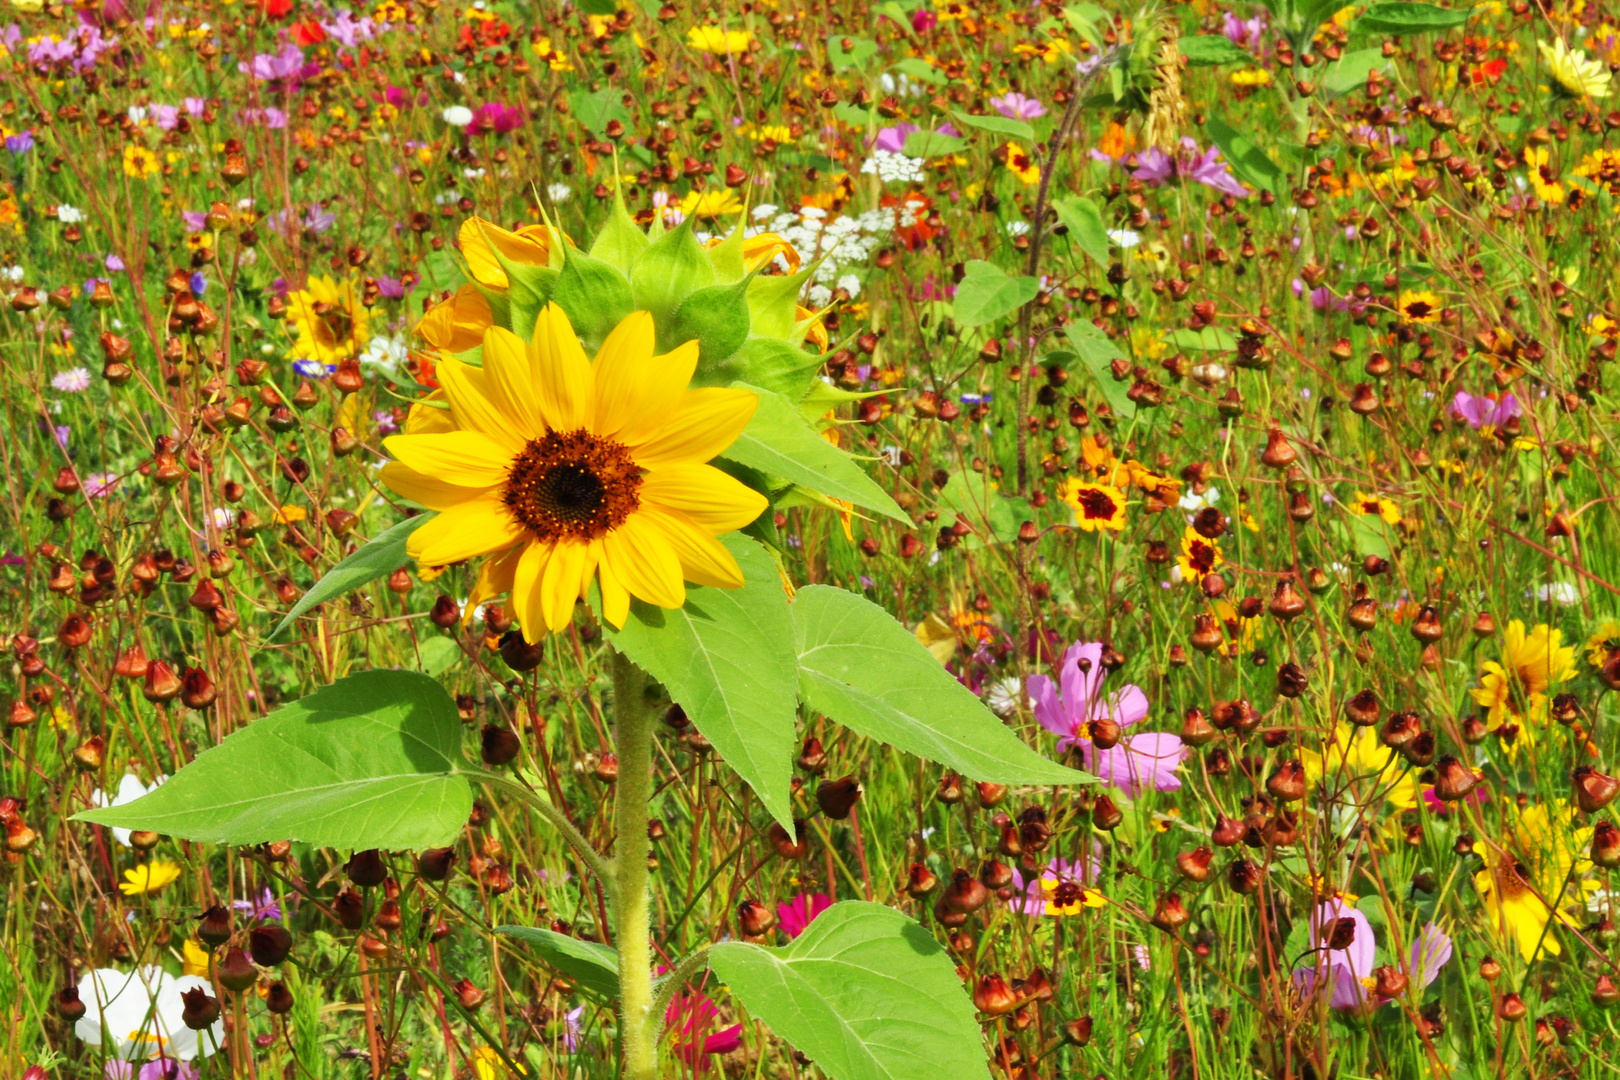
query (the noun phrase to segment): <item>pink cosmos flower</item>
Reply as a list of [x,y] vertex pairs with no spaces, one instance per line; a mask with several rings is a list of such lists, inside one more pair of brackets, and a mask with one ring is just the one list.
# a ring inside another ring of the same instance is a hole
[[1095,720],[1107,718],[1126,729],[1145,719],[1149,706],[1144,692],[1132,683],[1105,695],[1101,685],[1107,673],[1101,663],[1103,645],[1099,642],[1077,643],[1068,649],[1058,672],[1061,695],[1051,679],[1042,675],[1031,675],[1026,684],[1038,721],[1058,738],[1057,749],[1061,753],[1073,746],[1080,746],[1085,767],[1130,797],[1147,788],[1163,791],[1176,791],[1182,784],[1175,772],[1185,750],[1178,736],[1161,733],[1147,733],[1122,737],[1114,747],[1101,751],[1090,742],[1089,725]]
[[[1312,963],[1294,970],[1293,983],[1302,995],[1308,997],[1314,992],[1328,992],[1330,1007],[1340,1010],[1371,1011],[1391,999],[1377,996],[1373,988],[1376,951],[1376,943],[1371,924],[1363,913],[1336,897],[1320,904],[1312,918],[1314,941],[1325,945],[1341,919],[1350,919],[1354,929],[1351,939],[1343,949],[1322,949],[1312,955]],[[1452,955],[1452,940],[1433,922],[1425,925],[1414,942],[1404,971],[1413,990],[1423,990],[1433,981]]]
[[779,904],[777,910],[778,925],[791,940],[797,938],[820,913],[832,905],[834,898],[824,893],[806,894],[801,893],[791,901]]
[[1239,198],[1247,197],[1248,189],[1232,175],[1225,163],[1221,161],[1219,148],[1213,145],[1207,151],[1199,152],[1195,139],[1183,137],[1177,153],[1173,158],[1154,146],[1139,153],[1133,177],[1151,186],[1159,186],[1179,178],[1193,181]]
[[990,104],[1004,117],[1017,120],[1030,120],[1045,115],[1047,110],[1040,101],[1017,92],[1010,91],[1001,97],[990,99]]
[[481,105],[474,112],[471,127],[474,131],[484,133],[506,134],[522,126],[526,118],[522,110],[516,107],[494,102]]
[[1486,427],[1499,428],[1508,420],[1522,415],[1522,407],[1514,395],[1509,393],[1497,398],[1486,395],[1477,396],[1458,390],[1450,405],[1450,412],[1464,420],[1474,431]]

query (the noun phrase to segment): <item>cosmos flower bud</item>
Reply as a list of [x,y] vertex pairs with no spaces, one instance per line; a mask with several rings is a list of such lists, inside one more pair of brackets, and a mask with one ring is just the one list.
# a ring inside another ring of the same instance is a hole
[[252,963],[241,948],[231,948],[217,964],[215,973],[219,983],[227,989],[239,992],[247,989],[256,983],[258,974]]
[[1410,630],[1413,637],[1424,644],[1430,644],[1438,641],[1443,635],[1443,626],[1438,612],[1434,606],[1425,604],[1413,621]]
[[202,1031],[210,1027],[219,1019],[221,1010],[217,999],[209,995],[203,987],[194,987],[182,992],[182,1021],[187,1028],[197,1031]]
[[949,907],[945,895],[941,895],[934,906],[934,918],[940,925],[949,929],[959,928],[965,924],[968,917],[966,913],[954,911]]
[[1324,947],[1330,950],[1339,951],[1346,949],[1354,942],[1356,935],[1356,923],[1354,919],[1346,916],[1337,918],[1324,929],[1323,936]]
[[142,695],[149,701],[160,703],[170,701],[179,694],[182,688],[182,681],[164,660],[152,660],[147,670]]
[[493,767],[505,766],[519,755],[521,748],[521,743],[517,734],[510,729],[492,724],[487,724],[482,727],[481,738],[481,752],[483,761]]
[[1179,895],[1174,892],[1168,892],[1159,899],[1151,920],[1153,925],[1163,931],[1173,934],[1177,932],[1189,922],[1191,917]]
[[254,963],[262,967],[273,967],[283,962],[290,953],[293,943],[293,937],[285,927],[277,924],[268,924],[253,929],[249,936],[249,950]]
[[805,837],[802,820],[794,819],[794,835],[790,835],[786,829],[778,823],[773,822],[768,832],[768,837],[778,856],[786,860],[797,860],[803,858],[808,849],[808,842]]
[[467,979],[463,978],[454,985],[453,989],[462,1008],[470,1012],[475,1011],[483,1004],[486,998],[485,992],[480,989]]
[[1023,854],[1023,847],[1020,835],[1020,827],[1014,823],[1009,821],[1001,827],[1001,832],[997,847],[998,853],[1009,858],[1017,858]]
[[1434,766],[1436,776],[1434,791],[1436,797],[1446,802],[1458,801],[1464,798],[1470,793],[1477,782],[1475,775],[1452,755],[1444,755],[1438,759]]
[[1089,725],[1092,743],[1099,750],[1108,750],[1118,745],[1121,737],[1121,728],[1118,722],[1109,717],[1104,717],[1091,721]]
[[211,948],[216,948],[229,940],[233,932],[233,918],[228,908],[217,904],[205,910],[199,920],[196,933],[199,940]]
[[1064,1041],[1078,1047],[1083,1047],[1089,1044],[1093,1034],[1094,1022],[1092,1016],[1086,1015],[1065,1023],[1062,1028]]
[[75,612],[65,618],[59,628],[57,636],[58,642],[69,649],[79,648],[88,643],[92,635],[92,625],[88,619]]
[[1610,869],[1620,866],[1620,828],[1607,821],[1601,821],[1594,827],[1590,847],[1590,857],[1595,864]]
[[1369,727],[1378,723],[1381,713],[1377,697],[1372,689],[1368,688],[1359,692],[1345,703],[1345,718],[1352,724],[1359,727]]
[[915,863],[909,867],[906,891],[914,898],[921,898],[929,894],[937,887],[938,881],[937,877],[925,864]]
[[859,782],[851,775],[837,780],[823,782],[818,785],[816,792],[817,803],[827,817],[837,820],[846,820],[856,804],[864,794],[864,790]]
[[1434,761],[1436,753],[1436,741],[1434,735],[1430,732],[1425,731],[1417,734],[1401,751],[1402,755],[1412,764],[1419,767],[1426,767]]
[[74,751],[74,761],[77,768],[86,771],[96,771],[102,767],[105,751],[105,741],[101,735],[92,735],[77,747]]
[[278,981],[271,984],[266,995],[266,1008],[272,1015],[284,1015],[291,1011],[295,1003],[293,995],[283,982]]
[[1251,894],[1258,890],[1264,878],[1264,869],[1248,859],[1239,859],[1229,865],[1227,875],[1227,884],[1233,891],[1243,895]]
[[1202,747],[1214,739],[1218,733],[1215,727],[1209,723],[1203,710],[1195,706],[1188,709],[1184,717],[1184,723],[1180,737],[1183,743],[1196,747]]
[[1208,847],[1201,845],[1195,849],[1183,851],[1176,856],[1176,867],[1181,876],[1187,880],[1196,883],[1201,883],[1207,880],[1213,855]]
[[1013,878],[1011,868],[999,860],[988,860],[981,867],[979,878],[980,882],[989,890],[998,890],[1011,884]]
[[1620,989],[1609,974],[1600,974],[1594,982],[1590,997],[1591,1001],[1601,1008],[1611,1008],[1620,1002]]
[[1620,780],[1600,772],[1587,765],[1581,765],[1574,769],[1571,776],[1577,802],[1581,810],[1587,813],[1594,813],[1610,803],[1620,791]]
[[1244,830],[1242,823],[1224,814],[1218,814],[1215,825],[1211,832],[1211,841],[1218,847],[1232,847],[1241,842]]
[[1199,651],[1208,654],[1220,647],[1224,639],[1224,635],[1215,617],[1208,614],[1195,615],[1193,632],[1189,640],[1193,647]]
[[1007,796],[1008,790],[1007,785],[984,781],[976,783],[977,793],[981,807],[993,808],[1001,804]]
[[182,676],[181,701],[189,708],[196,710],[206,709],[216,701],[218,694],[217,689],[206,671],[200,668],[186,667]]
[[1496,1011],[1498,1018],[1505,1022],[1514,1023],[1522,1021],[1528,1014],[1528,1008],[1518,993],[1510,992],[1503,995],[1498,1001]]
[[1417,714],[1412,712],[1400,712],[1391,715],[1379,732],[1379,739],[1382,744],[1396,750],[1405,749],[1421,732],[1421,721]]
[[1486,957],[1479,964],[1479,976],[1487,982],[1493,983],[1501,976],[1503,968],[1501,964],[1492,957]]
[[973,1000],[976,1008],[985,1015],[996,1016],[1011,1012],[1019,1006],[1020,1002],[1018,997],[999,974],[989,974],[980,978],[975,986]]
[[767,906],[754,899],[744,899],[738,906],[738,925],[743,934],[750,937],[761,937],[771,932],[777,924],[777,917]]
[[1119,826],[1123,821],[1123,813],[1109,795],[1103,794],[1097,797],[1093,805],[1091,817],[1093,825],[1097,828],[1107,831],[1111,831]]
[[430,620],[436,626],[442,629],[451,629],[459,623],[461,616],[460,609],[453,599],[442,593],[437,597],[429,615]]
[[70,1023],[76,1021],[85,1015],[87,1007],[80,997],[79,992],[76,986],[66,986],[59,991],[55,998],[55,1007],[59,1016]]
[[1280,428],[1272,427],[1268,433],[1266,446],[1261,456],[1262,463],[1268,467],[1277,470],[1283,470],[1294,464],[1298,458],[1298,454],[1283,434]]
[[392,899],[387,899],[379,907],[377,912],[372,921],[375,928],[386,933],[391,933],[398,930],[402,926],[403,920],[401,910],[397,901]]
[[942,897],[942,902],[951,911],[960,914],[970,914],[984,906],[988,899],[988,891],[984,885],[967,870],[959,868],[954,871],[953,878]]
[[1278,582],[1268,608],[1271,615],[1281,621],[1289,622],[1306,611],[1306,602],[1295,589],[1292,577],[1285,577]]
[[450,847],[426,849],[417,858],[417,867],[419,875],[427,880],[439,882],[447,879],[455,862],[456,855],[454,849]]

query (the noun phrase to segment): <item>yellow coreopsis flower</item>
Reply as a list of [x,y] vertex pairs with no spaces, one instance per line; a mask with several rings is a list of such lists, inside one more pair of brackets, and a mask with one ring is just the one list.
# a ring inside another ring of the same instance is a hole
[[1579,923],[1558,908],[1570,886],[1577,897],[1594,891],[1597,885],[1584,879],[1592,864],[1580,855],[1590,843],[1591,828],[1576,828],[1572,810],[1560,801],[1551,805],[1537,804],[1521,810],[1513,809],[1509,831],[1499,844],[1493,841],[1477,845],[1484,867],[1473,879],[1482,898],[1492,932],[1502,939],[1516,944],[1527,963],[1536,957],[1538,949],[1556,957],[1563,950],[1551,927],[1555,921],[1574,928]]
[[1106,906],[1106,901],[1101,893],[1071,881],[1064,881],[1043,876],[1040,880],[1042,892],[1045,899],[1044,913],[1049,916],[1071,916],[1080,914],[1085,908],[1100,908]]
[[1558,172],[1549,163],[1550,156],[1547,147],[1526,147],[1524,153],[1527,175],[1536,197],[1549,204],[1561,204],[1565,197],[1564,189],[1558,181]]
[[158,891],[178,878],[181,872],[179,866],[170,862],[154,859],[124,872],[124,880],[118,887],[125,896],[134,896]]
[[688,45],[697,50],[717,55],[727,55],[739,53],[747,50],[751,40],[749,33],[743,30],[724,30],[720,26],[694,26],[688,31],[687,38]]
[[1062,499],[1076,510],[1077,527],[1089,533],[1103,529],[1117,531],[1123,530],[1125,523],[1125,501],[1121,492],[1111,485],[1087,483],[1071,477],[1065,486]]
[[500,327],[484,334],[481,369],[447,358],[436,369],[450,409],[440,420],[449,430],[411,431],[385,441],[395,460],[383,468],[381,480],[397,493],[440,513],[411,536],[407,551],[423,565],[444,565],[488,555],[468,607],[508,591],[525,637],[531,642],[571,624],[575,600],[586,596],[594,580],[600,587],[604,619],[621,627],[632,596],[663,608],[679,608],[685,601],[685,581],[731,589],[744,583],[737,562],[716,537],[746,525],[767,508],[765,498],[707,463],[736,439],[757,408],[757,395],[744,389],[687,389],[699,358],[697,341],[655,357],[653,317],[643,310],[630,314],[608,335],[593,361],[588,360],[562,308],[549,304],[540,314],[529,343]]
[[309,278],[304,290],[292,293],[288,298],[288,320],[297,332],[297,339],[289,354],[295,358],[331,363],[359,354],[370,341],[370,311],[364,306],[360,292],[350,281],[338,282],[328,276]]
[[1587,58],[1584,50],[1571,50],[1563,39],[1558,39],[1551,45],[1538,41],[1538,48],[1551,76],[1565,93],[1578,97],[1601,98],[1608,96],[1611,74],[1603,61]]
[[1197,583],[1221,564],[1223,558],[1218,541],[1205,538],[1189,526],[1184,531],[1181,542],[1181,552],[1177,559],[1177,565],[1183,581]]
[[1493,728],[1505,723],[1544,715],[1546,691],[1575,677],[1574,646],[1562,646],[1562,632],[1542,623],[1527,634],[1523,621],[1513,619],[1506,630],[1501,661],[1486,661],[1480,687],[1468,691],[1475,702],[1487,710],[1490,724]]
[[1004,146],[1006,167],[1026,185],[1038,184],[1040,180],[1041,168],[1033,159],[1027,150],[1014,143],[1009,142]]
[[1397,505],[1390,499],[1376,495],[1369,495],[1357,490],[1353,499],[1345,505],[1354,514],[1366,516],[1378,516],[1387,524],[1393,526],[1400,522],[1401,514]]
[[123,167],[126,175],[140,179],[156,174],[161,168],[158,156],[142,144],[130,144],[125,147],[123,155]]
[[1407,321],[1425,323],[1438,321],[1443,303],[1436,294],[1428,290],[1417,291],[1407,290],[1401,294],[1397,305],[1400,316]]
[[1595,668],[1602,668],[1615,653],[1620,651],[1620,621],[1609,619],[1599,625],[1588,639],[1585,646],[1589,663]]

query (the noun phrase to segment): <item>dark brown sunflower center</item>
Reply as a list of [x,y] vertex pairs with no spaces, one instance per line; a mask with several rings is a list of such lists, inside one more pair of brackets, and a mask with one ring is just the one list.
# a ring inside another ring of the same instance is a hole
[[1078,500],[1085,518],[1089,520],[1103,520],[1110,519],[1116,511],[1116,504],[1108,493],[1094,489],[1089,489],[1078,492]]
[[514,461],[509,472],[504,502],[515,518],[543,541],[562,538],[597,539],[619,526],[638,508],[642,474],[625,447],[582,430],[565,433],[552,432],[540,439],[530,441]]

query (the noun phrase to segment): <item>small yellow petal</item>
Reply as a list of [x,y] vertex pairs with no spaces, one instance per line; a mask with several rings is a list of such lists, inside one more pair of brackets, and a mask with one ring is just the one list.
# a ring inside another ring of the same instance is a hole
[[701,527],[680,515],[645,507],[637,516],[658,529],[663,540],[673,549],[679,562],[684,579],[696,584],[724,588],[740,588],[744,583],[743,575],[735,559],[727,548]]
[[501,550],[517,543],[526,532],[515,520],[497,493],[488,493],[474,498],[442,512],[435,518],[412,533],[407,543],[407,553],[425,565],[447,565]]
[[513,455],[493,439],[478,432],[460,430],[446,433],[394,436],[385,440],[384,446],[388,453],[414,470],[445,482],[466,487],[491,488],[505,483]]
[[684,464],[654,470],[644,475],[640,496],[644,503],[651,507],[677,512],[716,535],[740,528],[755,520],[769,506],[765,497],[719,469],[707,464]]
[[746,389],[706,388],[686,391],[663,426],[633,448],[633,455],[637,463],[646,469],[652,470],[672,465],[707,462],[732,444],[751,420],[758,405],[758,396]]
[[590,365],[565,313],[556,304],[548,304],[538,316],[529,352],[537,407],[543,420],[550,429],[561,432],[571,432],[590,426],[594,413],[593,379]]
[[457,430],[449,409],[423,402],[438,402],[447,404],[444,391],[440,389],[434,391],[426,398],[410,407],[404,427],[404,433],[408,435],[442,433]]

